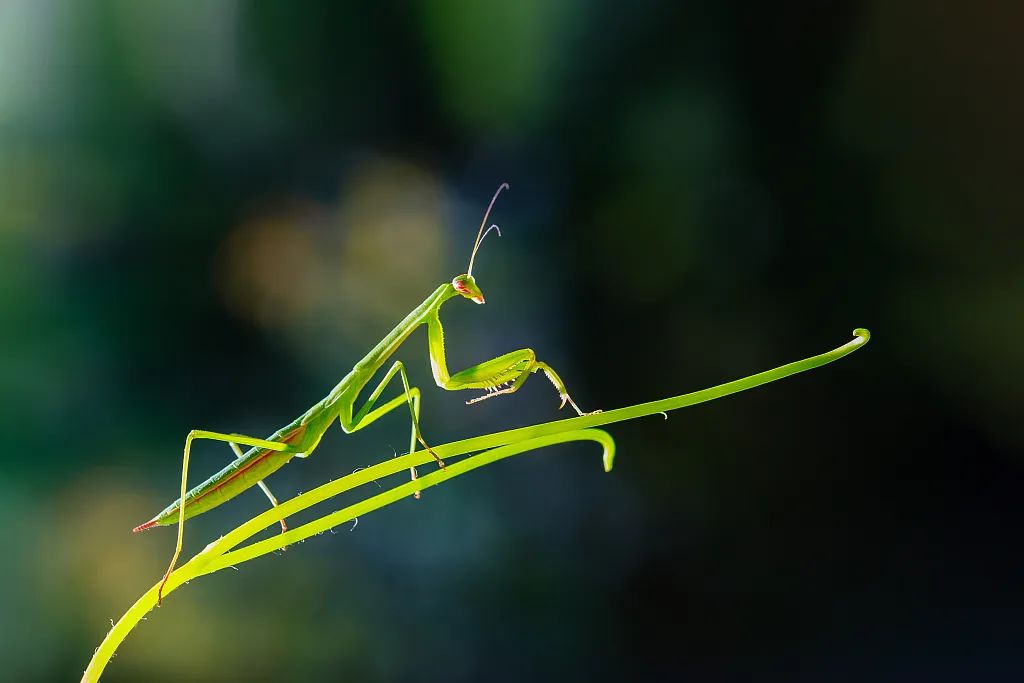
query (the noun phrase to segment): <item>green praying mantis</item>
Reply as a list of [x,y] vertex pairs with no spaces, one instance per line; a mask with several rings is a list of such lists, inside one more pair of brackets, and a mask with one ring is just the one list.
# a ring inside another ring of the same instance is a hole
[[[611,472],[615,453],[615,442],[611,435],[599,427],[682,409],[746,391],[830,364],[867,345],[871,335],[867,329],[858,328],[853,331],[854,338],[838,348],[751,375],[699,390],[648,402],[473,437],[437,446],[431,453],[424,449],[387,459],[316,487],[259,514],[234,529],[223,534],[166,578],[142,594],[112,627],[95,651],[81,679],[83,683],[96,683],[121,643],[159,601],[161,590],[172,591],[193,579],[231,568],[305,540],[433,486],[509,457],[572,442],[592,442],[601,445],[604,471]],[[379,492],[275,536],[246,544],[247,540],[288,516],[293,515],[369,483],[434,460],[436,456],[454,459],[447,467]]]
[[[485,298],[472,276],[473,262],[484,238],[495,226],[485,227],[498,195],[508,186],[503,183],[493,195],[477,235],[466,273],[439,287],[343,378],[330,394],[300,417],[266,439],[197,430],[187,436],[183,460],[180,498],[136,531],[178,523],[177,544],[169,568],[160,581],[140,597],[111,628],[94,653],[82,677],[83,683],[96,683],[125,637],[165,595],[193,579],[232,567],[297,543],[456,477],[509,457],[571,442],[592,442],[601,445],[605,472],[612,470],[616,446],[611,434],[597,427],[669,412],[749,390],[837,361],[867,344],[872,334],[865,328],[853,329],[854,339],[829,351],[707,388],[639,404],[585,414],[572,400],[557,373],[527,349],[510,353],[451,375],[446,366],[439,310],[445,301],[459,295],[480,304]],[[487,390],[467,404],[517,391],[533,372],[543,372],[578,416],[482,435],[430,448],[419,431],[420,391],[410,387],[402,363],[395,361],[359,411],[353,415],[356,399],[372,378],[420,324],[426,324],[434,378],[438,385],[449,390],[476,388]],[[409,406],[412,422],[410,452],[352,472],[279,504],[261,480],[295,457],[308,457],[336,417],[347,434],[362,428],[403,404]],[[274,506],[219,537],[183,565],[175,568],[182,549],[184,520],[213,508],[258,483]],[[196,438],[228,442],[238,459],[192,491],[186,491],[190,446]],[[363,485],[408,469],[413,478],[292,529],[286,527],[284,519]],[[378,408],[374,405],[396,374],[402,381],[402,393]],[[246,544],[247,540],[280,522],[283,533]],[[440,468],[419,478],[415,468],[436,460]],[[251,447],[242,454],[239,444]]]
[[[410,454],[419,442],[443,470],[445,463],[424,440],[419,425],[421,391],[410,386],[403,363],[396,359],[360,409],[355,412],[355,405],[360,393],[390,358],[419,326],[427,325],[429,352],[434,380],[439,387],[447,390],[484,389],[485,393],[469,400],[469,404],[516,392],[532,373],[542,372],[559,392],[562,409],[567,403],[581,416],[585,414],[570,397],[563,381],[551,366],[538,360],[534,351],[525,347],[451,374],[446,364],[444,338],[439,312],[443,304],[457,295],[481,305],[486,300],[472,273],[476,255],[484,239],[493,230],[501,234],[497,225],[487,225],[490,214],[498,197],[509,185],[503,182],[495,192],[481,222],[466,272],[441,285],[410,313],[340,380],[328,395],[292,422],[264,439],[244,435],[201,430],[192,430],[185,440],[179,498],[150,520],[132,529],[139,532],[158,526],[178,525],[176,547],[157,594],[157,604],[161,602],[164,587],[175,568],[183,546],[185,520],[214,508],[255,485],[259,485],[274,506],[279,505],[263,480],[295,457],[307,458],[316,448],[328,428],[337,420],[346,434],[363,429],[394,409],[407,404],[411,417]],[[227,466],[191,490],[186,489],[191,447],[199,439],[227,442],[237,457]],[[397,375],[402,381],[402,394],[375,408],[376,400]],[[409,473],[416,480],[416,470],[413,466]],[[240,445],[251,447],[244,454]],[[282,532],[288,528],[282,518]]]

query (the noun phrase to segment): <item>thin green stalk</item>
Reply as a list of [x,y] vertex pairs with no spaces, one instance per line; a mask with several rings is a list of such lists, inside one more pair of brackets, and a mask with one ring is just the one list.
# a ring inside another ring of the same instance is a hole
[[[289,531],[235,550],[238,545],[282,519],[364,484],[433,461],[433,456],[425,450],[387,460],[311,490],[262,513],[213,542],[170,575],[163,592],[165,597],[187,581],[258,557],[303,540],[443,482],[501,459],[548,446],[575,441],[590,440],[602,445],[605,471],[611,471],[615,449],[614,441],[608,433],[594,427],[661,413],[720,398],[819,367],[848,355],[868,342],[871,333],[859,327],[854,332],[855,338],[837,349],[757,374],[702,390],[665,399],[589,415],[504,431],[445,444],[432,449],[442,458],[449,459],[470,453],[477,454],[448,464],[446,468],[402,484]],[[83,675],[82,682],[97,681],[119,645],[135,626],[156,604],[159,582],[140,597],[108,633],[98,648]]]

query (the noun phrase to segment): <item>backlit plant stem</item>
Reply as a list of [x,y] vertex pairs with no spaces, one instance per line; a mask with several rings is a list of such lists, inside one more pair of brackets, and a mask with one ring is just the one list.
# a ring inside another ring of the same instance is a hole
[[[666,412],[727,396],[819,367],[848,355],[868,342],[871,333],[859,327],[853,333],[855,338],[837,349],[760,373],[702,390],[643,404],[480,436],[435,447],[434,451],[444,459],[475,453],[442,469],[390,489],[288,531],[234,550],[239,545],[261,531],[283,519],[359,486],[434,460],[433,456],[424,450],[393,458],[325,484],[265,511],[216,540],[171,574],[163,590],[165,597],[189,580],[249,561],[303,540],[443,482],[495,461],[548,446],[577,441],[594,441],[602,446],[604,470],[611,471],[615,452],[615,442],[608,433],[595,427]],[[83,682],[97,681],[119,645],[141,619],[156,605],[159,582],[137,600],[113,627],[97,649],[82,677]]]

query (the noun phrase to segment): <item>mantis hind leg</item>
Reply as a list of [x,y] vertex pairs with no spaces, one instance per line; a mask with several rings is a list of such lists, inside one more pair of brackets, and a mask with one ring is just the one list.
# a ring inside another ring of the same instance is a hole
[[241,444],[276,451],[293,451],[298,449],[286,443],[277,442],[236,434],[229,434],[200,430],[193,430],[187,435],[184,449],[182,466],[181,489],[176,547],[167,570],[159,587],[157,595],[157,605],[161,604],[163,590],[170,576],[174,570],[183,546],[183,537],[185,517],[187,486],[187,478],[192,442],[197,439],[206,439],[226,442],[230,444]]

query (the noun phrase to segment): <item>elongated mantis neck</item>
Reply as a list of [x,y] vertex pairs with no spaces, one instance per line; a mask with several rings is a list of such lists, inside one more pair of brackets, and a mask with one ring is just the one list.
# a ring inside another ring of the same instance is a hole
[[335,386],[321,405],[320,411],[326,413],[329,420],[337,417],[344,402],[343,398],[353,391],[358,392],[387,361],[416,328],[427,321],[428,317],[447,301],[458,295],[451,283],[444,283],[435,290],[370,351],[367,355],[354,365],[353,369]]

